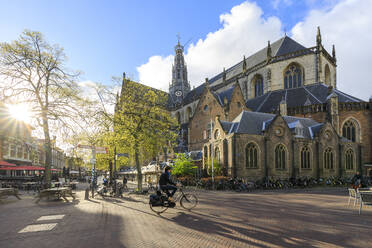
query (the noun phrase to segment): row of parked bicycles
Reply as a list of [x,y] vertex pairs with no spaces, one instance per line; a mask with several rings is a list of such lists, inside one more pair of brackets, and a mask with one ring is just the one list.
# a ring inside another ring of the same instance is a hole
[[[240,192],[241,191],[250,191],[259,189],[266,190],[279,189],[277,190],[283,189],[304,188],[318,186],[348,186],[352,184],[352,177],[347,177],[341,178],[330,176],[332,177],[315,179],[316,178],[307,177],[284,179],[278,179],[270,178],[262,179],[255,181],[246,181],[242,179],[236,178],[224,178],[215,180],[214,186],[211,179],[205,180],[196,180],[194,183],[197,188],[206,189],[229,190]],[[363,186],[367,186],[372,185],[372,182],[370,178],[365,178],[361,181]]]

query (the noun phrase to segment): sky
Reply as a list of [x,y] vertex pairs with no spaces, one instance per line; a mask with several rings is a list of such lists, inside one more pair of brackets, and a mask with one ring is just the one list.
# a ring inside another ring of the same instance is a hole
[[58,1],[42,0],[0,0],[0,42],[7,42],[17,39],[24,29],[42,32],[49,43],[62,45],[68,57],[67,66],[74,70],[81,70],[83,74],[80,79],[83,83],[95,82],[112,85],[111,76],[121,76],[124,71],[131,79],[159,89],[168,90],[168,84],[171,80],[171,68],[173,60],[174,48],[177,42],[177,33],[181,38],[181,43],[185,45],[185,57],[188,67],[189,79],[192,86],[199,86],[206,77],[210,78],[241,60],[266,46],[268,40],[273,42],[286,34],[307,47],[314,46],[317,25],[321,27],[323,45],[331,53],[331,45],[335,43],[337,59],[337,81],[339,89],[367,101],[372,94],[369,60],[372,56],[372,33],[370,29],[372,25],[372,0],[259,0],[255,1],[219,0],[190,0],[134,1],[62,0]]

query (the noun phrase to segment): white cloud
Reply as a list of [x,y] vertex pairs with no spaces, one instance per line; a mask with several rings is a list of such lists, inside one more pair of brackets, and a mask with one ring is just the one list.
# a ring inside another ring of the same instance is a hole
[[[204,78],[213,76],[222,71],[224,67],[227,68],[239,62],[243,57],[243,55],[249,55],[265,47],[268,40],[275,40],[279,38],[281,34],[281,23],[279,19],[275,17],[271,17],[265,20],[262,16],[262,11],[255,3],[245,2],[232,8],[230,12],[220,16],[220,21],[222,26],[219,30],[209,33],[205,39],[199,39],[195,44],[191,44],[185,53],[185,58],[188,68],[188,74],[191,85],[197,86],[204,82]],[[168,84],[171,80],[171,71],[173,59],[173,55],[167,56],[152,56],[147,63],[137,67],[140,82],[156,88],[168,90]]]
[[372,57],[372,51],[370,47],[372,43],[372,35],[370,28],[372,25],[372,19],[370,14],[372,11],[372,0],[346,0],[339,3],[328,11],[316,10],[310,12],[303,22],[298,23],[292,30],[293,38],[297,41],[308,46],[313,46],[315,42],[316,27],[320,25],[323,45],[330,53],[332,44],[335,44],[337,61],[338,65],[337,70],[337,85],[340,90],[365,100],[369,98],[372,94],[370,71],[370,57]]
[[172,63],[174,56],[170,55],[166,57],[158,56],[154,56],[150,57],[147,63],[136,68],[139,74],[139,78],[140,82],[152,87],[163,90],[168,91],[169,85],[171,81],[171,73]]

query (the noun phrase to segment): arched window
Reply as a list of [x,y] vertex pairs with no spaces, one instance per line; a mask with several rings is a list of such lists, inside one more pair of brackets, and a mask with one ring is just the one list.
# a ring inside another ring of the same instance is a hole
[[330,74],[330,70],[328,64],[326,64],[325,67],[324,71],[325,73],[325,84],[327,85],[331,85]]
[[187,107],[186,112],[186,116],[188,120],[190,120],[192,116],[192,109],[189,105],[189,107]]
[[333,169],[334,167],[333,163],[334,163],[333,153],[331,148],[327,148],[324,152],[324,168],[327,169]]
[[351,120],[349,120],[345,122],[342,129],[342,136],[354,142],[357,140],[356,137],[356,127],[355,123]]
[[346,170],[353,170],[354,160],[354,153],[352,149],[350,149],[346,151],[345,158],[345,164]]
[[301,150],[301,168],[304,169],[310,169],[310,151],[308,147],[306,146],[304,146]]
[[280,144],[279,146],[278,144],[275,150],[275,168],[278,169],[285,169],[286,167],[286,150],[284,146]]
[[214,134],[214,139],[218,139],[220,137],[220,133],[219,129],[217,129]]
[[285,70],[284,75],[284,87],[285,89],[301,87],[303,82],[302,83],[303,77],[303,73],[300,67],[301,66],[299,66],[295,64],[292,64]]
[[257,168],[258,166],[258,151],[257,146],[253,143],[249,143],[246,147],[245,151],[246,155],[246,168]]
[[207,160],[208,158],[208,149],[206,145],[204,148],[204,160]]
[[180,112],[177,112],[176,115],[177,120],[180,125],[181,122],[181,117]]
[[220,156],[220,151],[218,147],[216,147],[215,150],[215,157],[218,162],[220,162],[221,154]]
[[261,75],[257,75],[253,78],[252,83],[252,84],[254,88],[254,93],[255,93],[254,97],[257,97],[263,95],[263,77]]

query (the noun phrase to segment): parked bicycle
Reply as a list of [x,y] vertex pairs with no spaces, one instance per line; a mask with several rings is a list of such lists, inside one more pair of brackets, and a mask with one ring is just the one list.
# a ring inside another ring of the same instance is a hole
[[152,211],[153,211],[158,214],[165,212],[168,208],[173,208],[176,206],[176,202],[179,201],[181,206],[186,209],[190,210],[196,206],[198,202],[198,201],[197,197],[193,194],[189,193],[185,193],[182,186],[179,186],[177,191],[173,198],[174,200],[175,201],[170,201],[165,193],[158,190],[156,195],[154,194],[150,195],[149,200],[149,205]]

